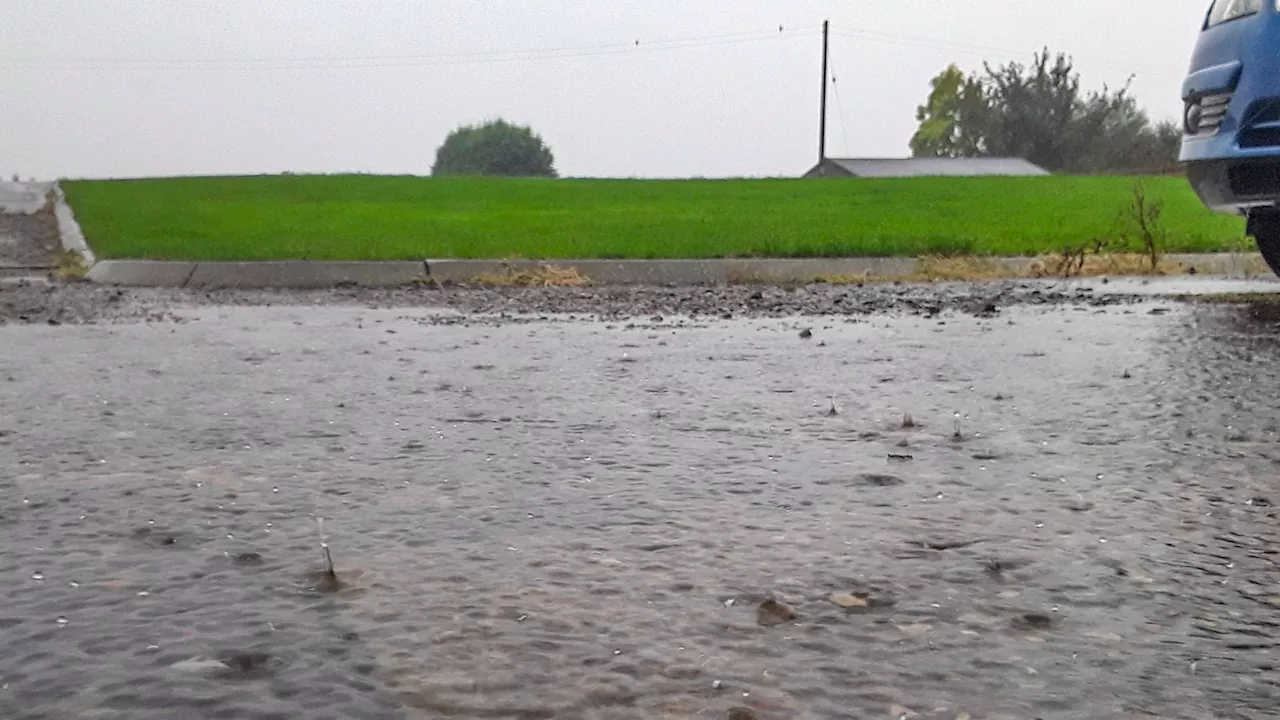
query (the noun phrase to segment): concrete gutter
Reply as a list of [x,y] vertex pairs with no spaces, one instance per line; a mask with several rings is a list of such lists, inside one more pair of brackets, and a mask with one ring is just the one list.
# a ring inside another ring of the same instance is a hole
[[[367,286],[396,286],[422,282],[478,283],[481,279],[500,282],[515,272],[538,272],[548,268],[575,272],[592,285],[706,285],[751,283],[780,284],[855,280],[864,276],[884,279],[916,277],[929,271],[931,262],[907,258],[834,258],[828,259],[606,260],[519,261],[455,260],[339,262],[313,261],[244,262],[198,262],[131,260],[106,260],[96,263],[88,273],[89,280],[110,285],[163,287],[303,289],[329,287],[347,284]],[[1258,255],[1251,253],[1195,255],[1169,255],[1164,257],[1186,273],[1229,277],[1271,277],[1271,273]],[[987,268],[1013,276],[1031,274],[1039,260],[1032,258],[985,258],[972,260]]]
[[61,244],[64,251],[77,253],[86,268],[91,268],[97,262],[94,254],[88,244],[60,185],[56,182],[51,185],[54,196],[54,211],[59,231]]

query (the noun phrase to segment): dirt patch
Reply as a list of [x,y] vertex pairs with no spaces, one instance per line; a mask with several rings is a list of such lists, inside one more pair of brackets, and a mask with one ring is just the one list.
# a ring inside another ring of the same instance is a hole
[[33,214],[16,214],[0,213],[0,267],[53,267],[54,255],[61,250],[60,236],[52,202]]

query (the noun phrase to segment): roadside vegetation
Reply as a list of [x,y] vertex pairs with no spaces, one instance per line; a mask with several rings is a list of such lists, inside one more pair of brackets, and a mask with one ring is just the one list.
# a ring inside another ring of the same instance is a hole
[[995,67],[984,62],[982,71],[965,74],[953,63],[931,80],[929,97],[917,110],[918,128],[909,145],[916,157],[970,157],[997,156],[1020,157],[1050,171],[1080,174],[1155,174],[1180,172],[1176,161],[1182,133],[1179,123],[1169,119],[1153,122],[1126,85],[1118,89],[1084,90],[1071,56],[1061,53],[1052,56],[1046,47],[1028,66],[1014,61]]
[[202,260],[492,258],[653,258],[1044,255],[1104,244],[1107,252],[1147,251],[1133,218],[1134,186],[1141,187],[1145,203],[1159,206],[1159,252],[1238,250],[1243,232],[1242,220],[1205,210],[1181,177],[1085,176],[795,180],[609,180],[286,175],[274,176],[63,182],[63,188],[92,247],[100,257]]

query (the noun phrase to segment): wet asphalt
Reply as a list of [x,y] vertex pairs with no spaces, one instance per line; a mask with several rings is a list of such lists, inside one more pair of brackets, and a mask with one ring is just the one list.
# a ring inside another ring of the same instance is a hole
[[[1074,286],[1011,283],[936,287],[564,291],[435,289],[279,294],[140,292],[76,286],[0,286],[0,602],[0,710],[4,718],[724,718],[1148,718],[1268,718],[1280,704],[1275,631],[1280,610],[1278,451],[1280,314],[1272,302],[1208,303]],[[335,573],[327,576],[321,541],[331,550]]]

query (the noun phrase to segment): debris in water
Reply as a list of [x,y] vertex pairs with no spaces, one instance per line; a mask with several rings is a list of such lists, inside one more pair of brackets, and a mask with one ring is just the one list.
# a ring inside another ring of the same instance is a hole
[[918,427],[918,426],[913,417],[908,413],[904,413],[901,425],[902,429],[913,429]]
[[316,589],[325,592],[335,592],[341,589],[343,584],[336,574],[329,547],[324,534],[322,517],[317,517],[317,524],[324,561],[324,565],[319,577]]
[[765,600],[757,609],[757,623],[763,626],[770,627],[787,623],[797,619],[797,613],[791,608],[773,599]]
[[812,338],[813,334],[811,328],[806,328],[800,331],[799,336],[802,339],[808,339]]
[[842,608],[849,609],[863,609],[869,606],[869,601],[868,596],[840,593],[833,593],[829,597],[830,602]]
[[833,395],[830,400],[830,408],[827,413],[826,413],[828,417],[834,417],[839,415],[839,414]]

